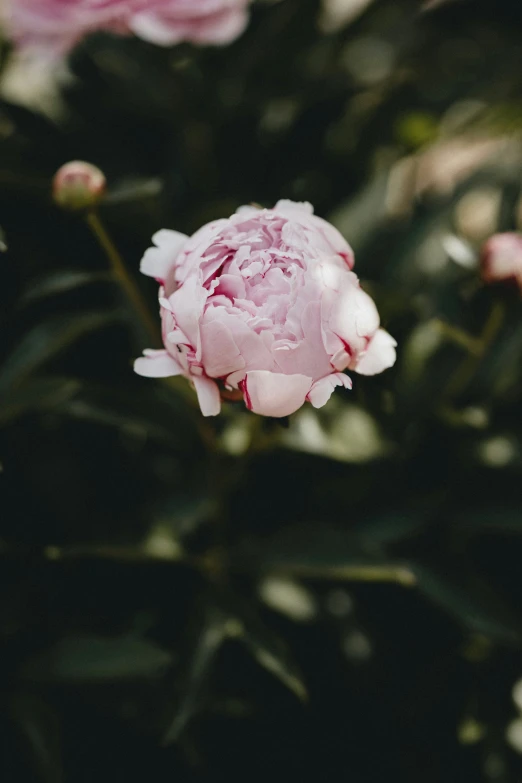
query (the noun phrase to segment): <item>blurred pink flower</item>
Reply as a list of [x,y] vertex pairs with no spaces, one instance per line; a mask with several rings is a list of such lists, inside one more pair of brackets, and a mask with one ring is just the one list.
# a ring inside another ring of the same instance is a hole
[[119,34],[135,34],[141,38],[156,44],[168,46],[183,41],[190,41],[195,43],[220,45],[229,43],[241,34],[247,24],[249,0],[4,0],[7,31],[20,47],[41,50],[54,54],[68,51],[73,46],[86,34],[97,30],[104,30]]
[[522,234],[514,232],[507,232],[494,235],[487,240],[482,249],[481,258],[481,272],[483,280],[488,283],[506,280],[513,280],[522,290]]
[[324,406],[336,386],[352,387],[350,378],[342,372],[347,368],[368,376],[381,372],[395,362],[395,340],[379,326],[379,316],[373,300],[360,287],[357,276],[351,271],[354,261],[352,250],[334,226],[314,215],[311,205],[282,200],[272,209],[243,206],[231,217],[206,224],[190,238],[171,230],[161,230],[153,236],[155,247],[148,249],[141,262],[141,272],[157,279],[161,286],[159,294],[164,350],[148,350],[135,364],[136,373],[149,377],[187,376],[195,387],[203,416],[220,413],[221,391],[239,390],[248,409],[270,417],[284,417],[296,411],[307,399],[314,407]]

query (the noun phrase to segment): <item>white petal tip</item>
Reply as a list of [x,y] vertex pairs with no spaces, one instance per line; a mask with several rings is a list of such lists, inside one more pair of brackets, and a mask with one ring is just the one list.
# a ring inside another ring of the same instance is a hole
[[314,383],[310,391],[307,396],[308,401],[316,408],[323,407],[329,400],[334,390],[337,386],[342,386],[347,389],[352,389],[352,382],[350,378],[343,373],[334,373],[325,377]]
[[134,365],[134,372],[142,377],[157,378],[161,378],[175,376],[181,374],[182,370],[172,357],[169,356],[166,351],[156,351],[148,350],[144,352],[144,356],[135,360]]
[[378,374],[393,366],[396,360],[396,350],[397,342],[389,333],[382,329],[379,329],[370,342],[367,349],[358,361],[355,367],[355,371],[360,374],[368,376]]

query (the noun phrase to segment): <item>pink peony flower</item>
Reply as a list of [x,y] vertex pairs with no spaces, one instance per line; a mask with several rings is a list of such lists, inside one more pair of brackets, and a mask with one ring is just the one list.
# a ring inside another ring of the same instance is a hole
[[324,406],[336,386],[352,387],[350,378],[342,372],[347,368],[368,376],[378,373],[394,364],[396,341],[379,326],[379,316],[373,300],[361,289],[356,275],[351,271],[354,261],[350,246],[333,226],[313,214],[312,205],[282,200],[272,209],[261,209],[251,206],[242,207],[231,217],[206,224],[190,238],[174,231],[162,230],[153,236],[155,247],[146,251],[141,263],[141,272],[157,279],[161,286],[159,294],[164,350],[149,350],[135,362],[135,372],[146,377],[185,376],[193,383],[204,416],[219,414],[222,388],[227,392],[239,391],[249,409],[265,416],[284,417],[296,411],[307,400],[315,407]]
[[5,0],[6,9],[4,13],[8,30],[13,39],[22,47],[42,49],[52,53],[68,52],[85,34],[98,30],[104,30],[119,34],[135,34],[141,38],[156,44],[168,46],[184,41],[189,41],[199,44],[226,44],[238,37],[245,28],[248,18],[247,7],[251,0]]
[[481,259],[481,272],[483,280],[487,283],[506,280],[513,280],[522,290],[522,235],[515,232],[507,232],[494,235],[487,240],[482,248]]

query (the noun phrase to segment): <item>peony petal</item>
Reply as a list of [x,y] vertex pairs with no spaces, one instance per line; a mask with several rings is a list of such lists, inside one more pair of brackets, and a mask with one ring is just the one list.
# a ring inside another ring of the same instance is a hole
[[166,350],[156,350],[148,349],[144,351],[144,356],[135,360],[134,365],[134,371],[139,375],[145,377],[156,378],[169,377],[182,374],[182,369],[172,357],[168,354]]
[[200,340],[200,322],[203,314],[208,292],[200,283],[196,273],[188,276],[185,282],[169,297],[169,304],[174,315],[178,326],[185,334],[196,351],[196,355],[199,362],[201,349]]
[[219,415],[221,408],[221,403],[219,390],[217,384],[210,379],[203,376],[193,376],[191,379],[194,385],[197,395],[201,411],[204,417]]
[[193,28],[187,38],[197,43],[205,44],[222,45],[230,43],[243,33],[248,23],[248,14],[246,8],[240,8],[234,6],[211,15],[206,19],[199,20],[194,24]]
[[286,216],[294,217],[296,211],[299,212],[304,212],[306,216],[312,215],[314,211],[313,206],[308,202],[297,202],[287,199],[281,199],[275,204],[274,210]]
[[395,363],[396,357],[396,353],[395,349],[397,344],[395,340],[389,333],[382,329],[379,329],[369,343],[368,347],[358,360],[354,368],[357,373],[364,375],[374,375],[379,373],[390,367]]
[[348,389],[352,389],[352,382],[348,375],[341,373],[334,373],[325,377],[314,383],[310,391],[306,397],[316,409],[324,406],[337,386],[343,386]]
[[195,8],[176,14],[175,9],[173,14],[169,15],[168,4],[166,10],[161,7],[157,10],[143,11],[132,15],[129,21],[129,27],[138,36],[145,40],[161,46],[168,46],[186,40],[202,44],[206,43],[219,45],[231,42],[241,34],[245,28],[248,21],[248,16],[245,8],[233,6],[218,10],[209,9],[207,14],[198,13],[197,2],[194,3]]
[[159,248],[169,249],[168,250],[177,254],[189,238],[187,235],[172,229],[160,229],[153,234],[152,239],[153,243]]
[[144,11],[133,15],[129,21],[129,28],[134,34],[143,40],[161,46],[168,46],[173,45],[183,40],[184,34],[183,28],[177,29],[166,25],[163,19],[156,13]]
[[219,306],[208,308],[205,313],[203,323],[211,325],[218,323],[224,324],[228,329],[239,352],[243,358],[246,369],[264,369],[269,370],[274,367],[273,357],[263,337],[252,330],[249,325],[235,315],[226,312],[225,308]]
[[288,375],[276,373],[264,370],[249,371],[241,385],[247,407],[254,412],[263,415],[273,417],[283,417],[292,414],[304,404],[306,396],[310,390],[313,380],[307,376],[299,374]]
[[361,337],[367,338],[371,335],[373,336],[379,328],[380,320],[376,306],[372,298],[361,289],[359,289],[357,298],[356,323],[357,334]]
[[166,333],[166,340],[170,343],[176,345],[182,344],[189,345],[188,339],[181,329],[177,327],[171,330]]
[[153,235],[152,240],[156,247],[149,248],[145,253],[140,264],[140,271],[144,274],[152,277],[161,282],[165,281],[169,273],[172,269],[177,256],[188,238],[185,234],[171,230],[163,229]]
[[298,299],[296,307],[296,316],[300,317],[299,331],[302,331],[302,339],[291,343],[281,339],[274,341],[272,348],[273,355],[277,366],[284,374],[302,374],[317,379],[331,372],[331,366],[329,357],[324,347],[321,329],[321,305],[319,301],[311,301],[306,304]]
[[212,377],[218,378],[245,368],[245,362],[229,329],[221,321],[216,320],[211,323],[205,323],[201,326],[202,360],[207,374]]
[[255,216],[263,208],[254,204],[247,205],[241,206],[237,209],[235,214],[241,216],[242,218],[247,217]]
[[225,295],[233,301],[236,299],[244,299],[246,296],[246,292],[245,283],[242,277],[239,275],[221,274],[219,278],[217,288],[214,292],[215,295]]
[[[344,369],[339,352],[342,346],[348,355],[355,359],[367,349],[368,342],[375,334],[379,326],[379,317],[377,309],[371,297],[362,290],[355,275],[351,272],[343,270],[335,282],[336,288],[330,287],[323,293],[322,304],[323,338],[326,350],[336,357],[335,367],[340,370]],[[342,344],[338,345],[335,337],[339,338]]]

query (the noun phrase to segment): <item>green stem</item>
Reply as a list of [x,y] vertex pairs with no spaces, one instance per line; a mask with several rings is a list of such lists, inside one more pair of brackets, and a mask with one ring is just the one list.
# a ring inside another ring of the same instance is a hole
[[158,345],[162,342],[158,324],[151,314],[137,284],[129,274],[126,268],[121,256],[96,212],[90,210],[86,215],[86,220],[93,234],[106,254],[112,272],[134,309],[153,344]]
[[477,342],[481,349],[468,356],[467,358],[459,367],[448,383],[445,390],[445,396],[454,397],[459,395],[465,388],[477,370],[484,356],[501,328],[505,315],[505,311],[503,303],[497,300],[493,305],[481,335]]
[[[180,550],[162,554],[147,550],[146,546],[87,546],[63,547],[50,546],[45,548],[44,555],[47,560],[72,560],[90,558],[128,562],[145,562],[160,561],[177,563],[182,562],[195,568],[213,579],[222,580],[227,568],[224,550],[218,548],[194,557]],[[281,573],[299,578],[308,578],[344,581],[399,584],[406,587],[414,587],[417,581],[414,573],[406,565],[351,565],[331,567],[313,566],[290,563],[282,569],[269,570],[275,574]]]
[[405,566],[352,566],[348,565],[329,568],[325,568],[310,566],[290,566],[284,570],[284,575],[292,575],[303,578],[319,579],[324,578],[329,580],[380,583],[393,583],[408,587],[416,586],[417,581],[414,573]]
[[[97,213],[91,210],[86,215],[86,220],[89,227],[107,256],[112,273],[119,284],[143,326],[153,346],[161,346],[162,342],[159,321],[153,318],[137,284],[129,274],[120,254]],[[179,394],[195,409],[200,410],[194,393],[185,379],[178,376],[164,378],[163,382]],[[198,426],[207,446],[214,443],[214,437],[211,428],[199,422]]]
[[480,338],[476,338],[458,327],[449,324],[441,320],[437,320],[436,323],[437,327],[442,335],[448,340],[464,348],[471,354],[477,356],[481,356],[482,346]]

